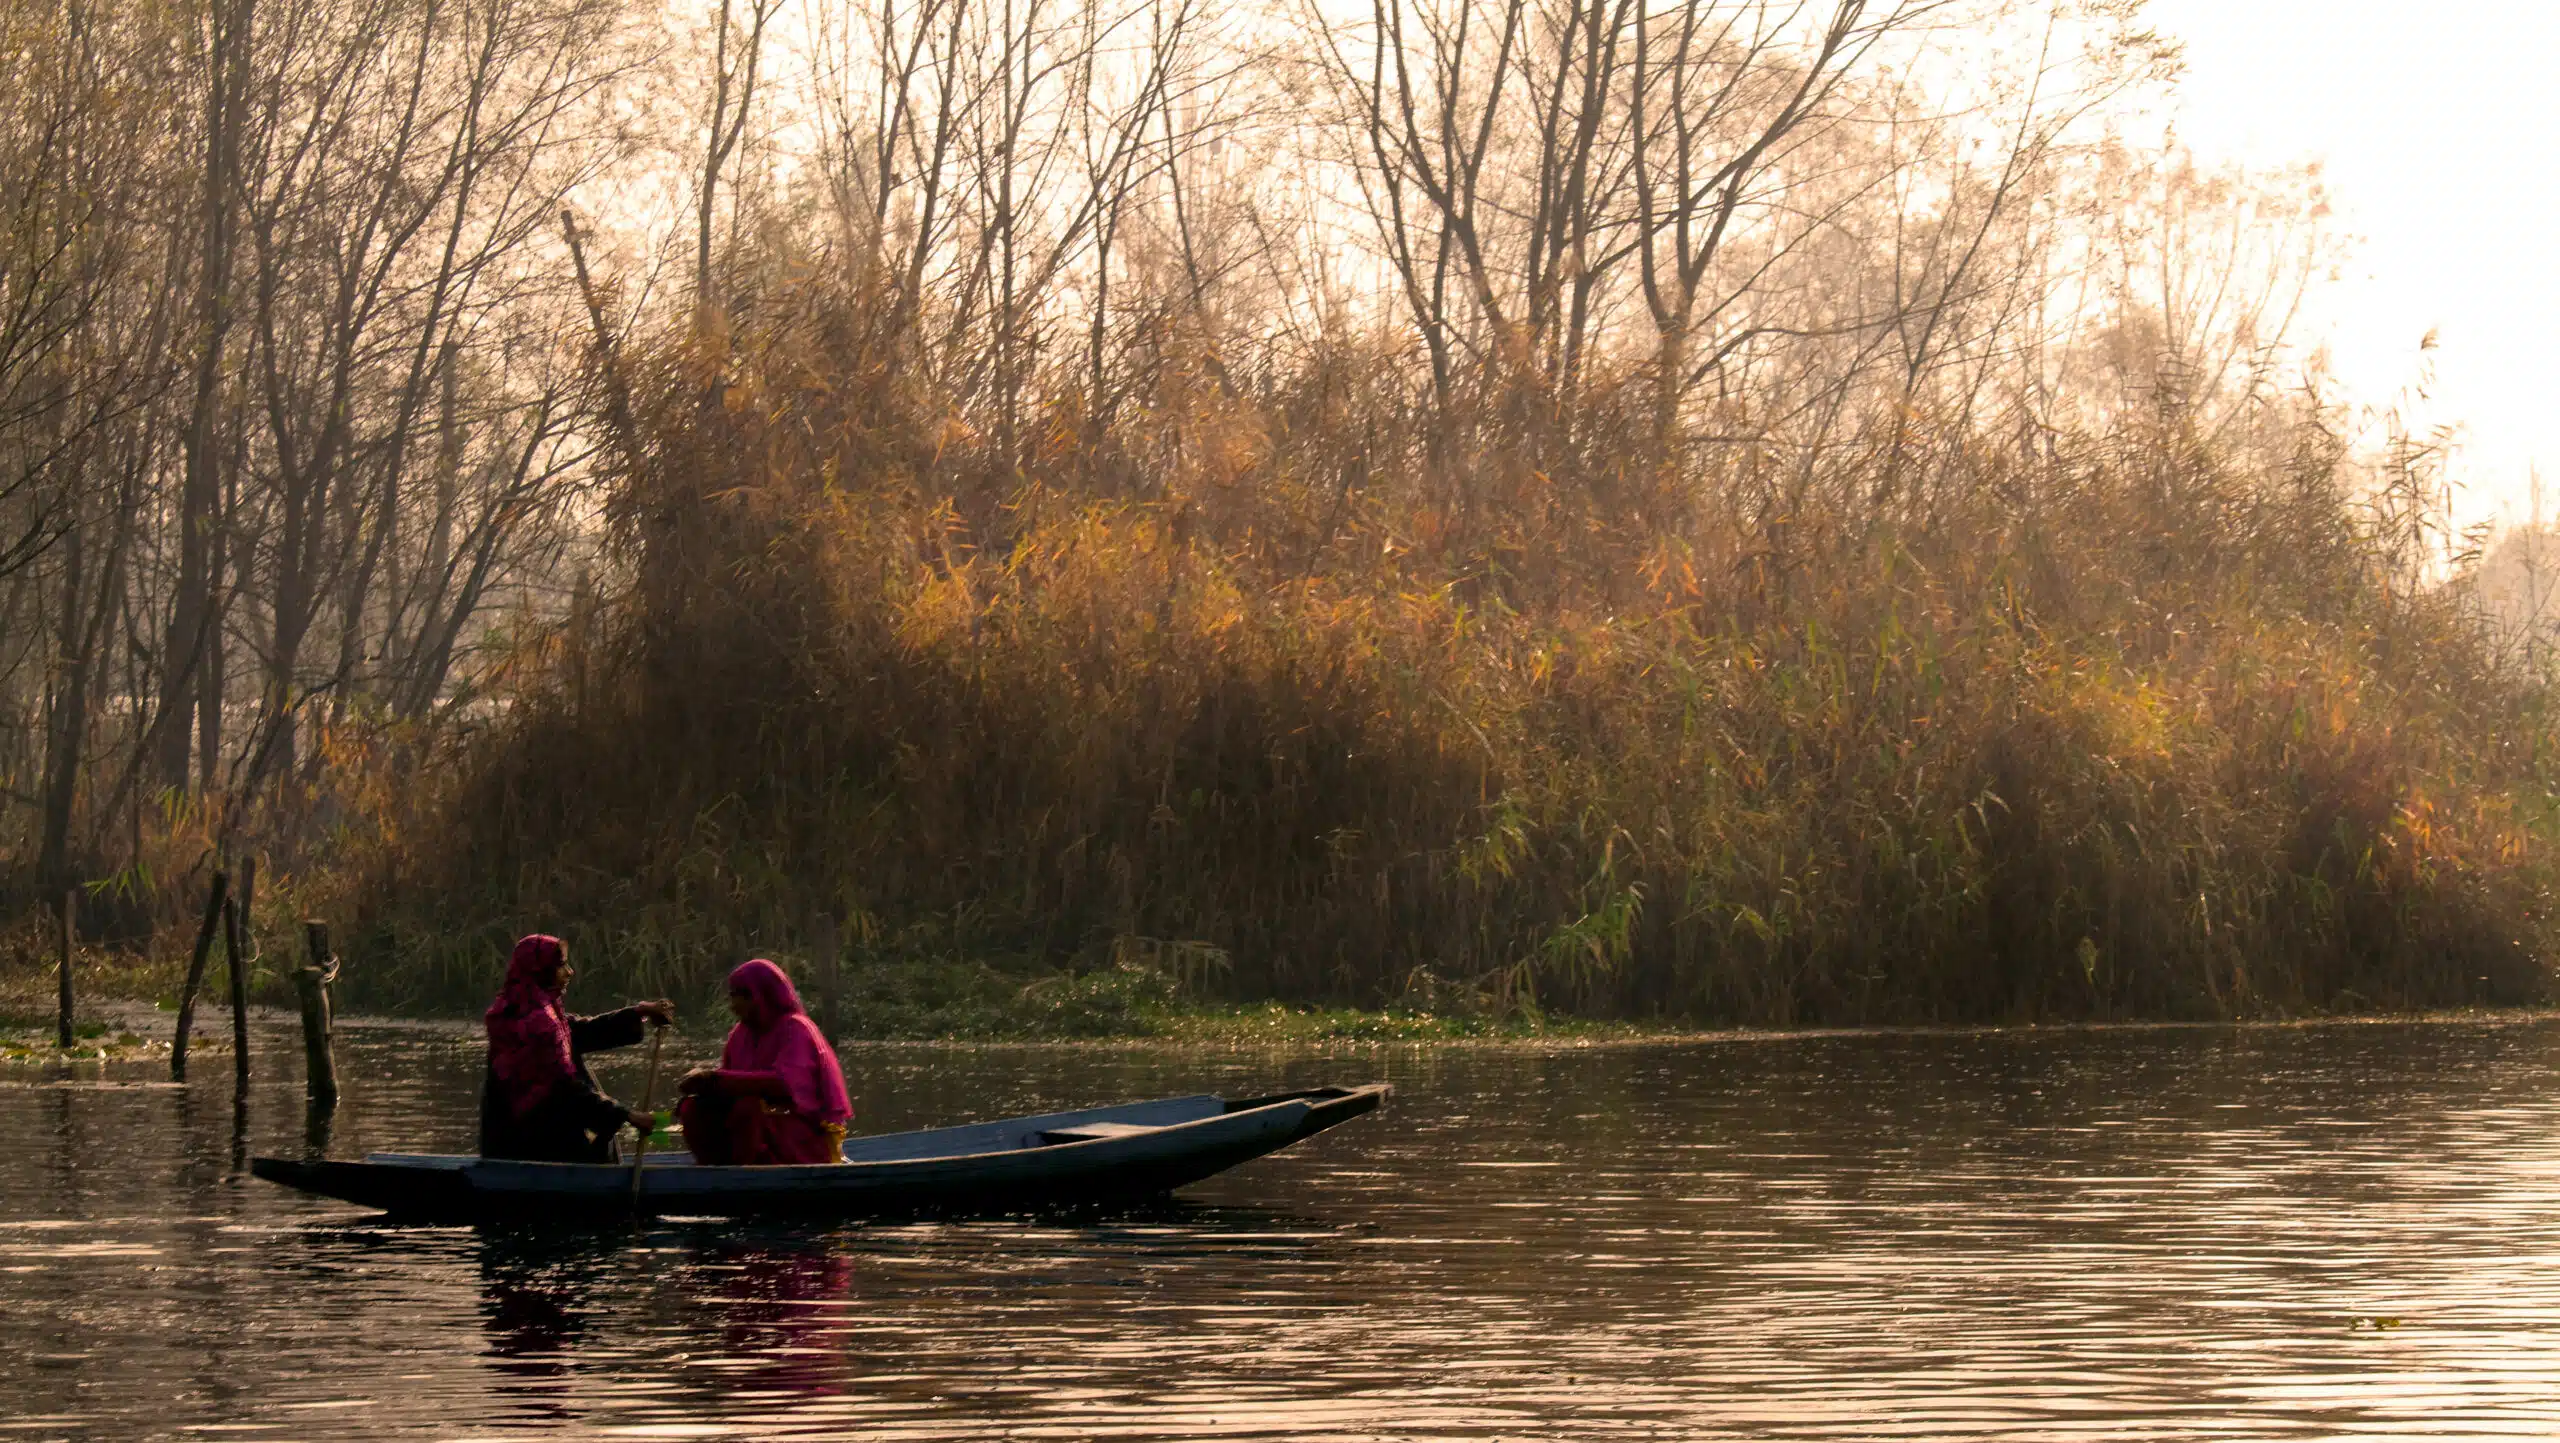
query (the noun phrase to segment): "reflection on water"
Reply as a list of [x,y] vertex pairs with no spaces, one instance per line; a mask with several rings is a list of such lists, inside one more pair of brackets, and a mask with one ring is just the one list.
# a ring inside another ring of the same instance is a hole
[[[176,1090],[132,1073],[0,1071],[0,1396],[0,1436],[878,1437],[883,1438],[2016,1438],[2546,1435],[2560,1430],[2559,1024],[1823,1036],[1581,1051],[1384,1049],[1329,1057],[1056,1049],[850,1049],[848,1070],[872,1130],[1208,1088],[1238,1093],[1385,1076],[1401,1089],[1386,1110],[1164,1202],[1117,1210],[976,1221],[397,1228],[239,1175],[227,1078]],[[262,1079],[249,1114],[255,1150],[468,1147],[477,1053],[414,1031],[352,1027],[340,1045],[348,1098],[327,1134],[310,1134],[291,1075]]]

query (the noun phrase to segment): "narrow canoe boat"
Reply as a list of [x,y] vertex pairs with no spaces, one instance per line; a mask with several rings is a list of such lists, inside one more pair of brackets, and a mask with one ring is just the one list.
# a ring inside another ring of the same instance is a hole
[[360,1162],[252,1158],[253,1175],[290,1187],[407,1216],[468,1217],[508,1211],[592,1215],[636,1209],[647,1213],[731,1215],[778,1212],[872,1213],[1005,1211],[1164,1193],[1283,1147],[1378,1107],[1389,1086],[1377,1083],[1231,1100],[1208,1094],[847,1140],[843,1163],[802,1166],[705,1166],[681,1152],[652,1153],[641,1167],[636,1200],[630,1165],[530,1162],[452,1155],[375,1153]]

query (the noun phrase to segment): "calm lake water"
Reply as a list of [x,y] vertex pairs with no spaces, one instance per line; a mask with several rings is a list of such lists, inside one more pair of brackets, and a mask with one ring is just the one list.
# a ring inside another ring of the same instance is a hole
[[[204,1056],[192,1090],[149,1085],[156,1067],[0,1072],[0,1437],[1250,1438],[1421,1439],[2548,1436],[2560,1428],[2560,1024],[1820,1036],[1584,1050],[1384,1048],[1331,1054],[848,1047],[866,1131],[1205,1089],[1237,1093],[1385,1077],[1400,1089],[1383,1111],[1156,1205],[1104,1215],[894,1225],[667,1223],[586,1233],[395,1227],[243,1176],[226,1057]],[[348,1089],[328,1151],[470,1148],[478,1051],[436,1033],[356,1028],[341,1044]],[[249,1105],[248,1151],[302,1150],[297,1061],[274,1031]],[[636,1093],[628,1060],[602,1080]]]

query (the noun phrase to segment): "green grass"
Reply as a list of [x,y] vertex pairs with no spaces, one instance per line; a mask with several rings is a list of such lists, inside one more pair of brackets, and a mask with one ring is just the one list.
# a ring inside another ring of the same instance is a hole
[[[846,978],[835,1004],[835,1036],[845,1040],[985,1042],[1160,1041],[1170,1044],[1569,1039],[1616,1039],[1669,1034],[1621,1022],[1541,1013],[1533,1009],[1494,1010],[1481,998],[1452,997],[1440,1011],[1400,1005],[1381,1008],[1223,1002],[1187,994],[1177,979],[1131,964],[1080,973],[1062,970],[1029,973],[974,959],[869,964]],[[92,1020],[77,1024],[80,1046],[67,1055],[55,1050],[52,1016],[21,1008],[0,1011],[0,1060],[133,1057],[164,1049],[166,1044]],[[600,1010],[620,1004],[620,994],[582,982],[572,1005]],[[718,995],[679,998],[681,1012],[690,1017],[720,1019]],[[399,1010],[471,1020],[481,1000],[464,997],[447,1006]],[[152,1002],[163,1014],[174,1012],[174,998],[100,991],[91,1001]],[[799,979],[813,1012],[826,1006],[820,989],[805,970]],[[0,977],[0,986],[28,987],[50,978],[25,973]],[[200,1039],[198,1049],[219,1050],[228,1034]]]
[[1236,1005],[1204,1007],[1168,1015],[1168,1034],[1185,1041],[1286,1043],[1344,1041],[1421,1042],[1556,1040],[1621,1040],[1682,1034],[1614,1020],[1527,1014],[1506,1016],[1436,1013],[1397,1007],[1380,1009],[1292,1006],[1272,1001],[1258,1006]]
[[838,1000],[837,1029],[842,1036],[878,1039],[994,1040],[1163,1039],[1174,1041],[1290,1042],[1344,1040],[1410,1041],[1631,1035],[1637,1030],[1623,1023],[1540,1014],[1533,1010],[1447,1010],[1221,1002],[1187,995],[1171,977],[1129,964],[1083,973],[1055,972],[1027,979],[982,963],[901,964],[870,969]]
[[0,1063],[83,1061],[129,1061],[166,1053],[166,1037],[156,1039],[97,1020],[74,1021],[74,1045],[68,1049],[59,1048],[55,1017],[21,1010],[0,1010]]

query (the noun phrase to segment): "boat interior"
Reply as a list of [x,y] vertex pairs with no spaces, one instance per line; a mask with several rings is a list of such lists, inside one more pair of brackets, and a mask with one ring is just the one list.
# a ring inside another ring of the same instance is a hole
[[[859,1163],[907,1161],[1066,1145],[1128,1135],[1224,1115],[1239,1108],[1216,1095],[1204,1094],[1099,1108],[913,1131],[848,1138],[842,1150],[846,1161]],[[365,1161],[413,1167],[461,1167],[480,1160],[473,1155],[373,1153]],[[695,1165],[691,1154],[678,1148],[653,1149],[642,1165],[652,1169]],[[1284,1098],[1252,1099],[1254,1105],[1266,1105]]]

